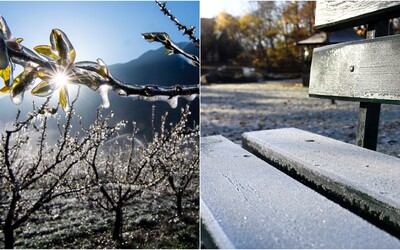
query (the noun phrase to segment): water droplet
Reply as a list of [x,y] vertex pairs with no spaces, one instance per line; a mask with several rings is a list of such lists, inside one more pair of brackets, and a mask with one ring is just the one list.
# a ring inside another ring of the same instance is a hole
[[17,105],[21,104],[23,100],[23,94],[24,92],[21,93],[17,95],[13,96],[11,96],[11,98],[12,102]]

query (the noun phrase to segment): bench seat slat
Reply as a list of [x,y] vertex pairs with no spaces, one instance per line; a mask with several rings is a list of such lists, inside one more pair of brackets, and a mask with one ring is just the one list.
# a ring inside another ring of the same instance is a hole
[[395,229],[400,230],[400,159],[395,157],[376,152],[305,131],[293,128],[288,128],[244,133],[242,137],[244,148],[275,164],[284,170],[289,171],[333,194],[341,200],[349,201],[354,206],[375,217],[382,222]]
[[400,248],[400,241],[300,183],[221,136],[201,138],[201,211],[202,229],[207,233],[202,233],[203,242],[209,242],[205,238],[208,234],[217,247],[224,248],[381,248]]
[[325,46],[314,50],[310,76],[310,82],[309,95],[313,97],[330,98],[354,101],[376,102],[383,103],[400,104],[400,59],[400,35],[395,35],[391,36],[378,38]]

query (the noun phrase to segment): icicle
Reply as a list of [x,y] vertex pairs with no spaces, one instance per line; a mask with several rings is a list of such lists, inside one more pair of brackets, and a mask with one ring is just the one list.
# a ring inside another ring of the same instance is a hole
[[167,101],[168,103],[171,107],[171,108],[175,109],[178,105],[178,96],[175,96],[171,98]]
[[175,108],[178,106],[178,96],[175,96],[171,98],[168,96],[154,96],[150,97],[143,97],[141,98],[147,101],[162,101],[167,102],[170,106],[170,107],[174,109]]
[[125,91],[121,89],[119,90],[117,91],[119,92],[117,92],[119,96],[127,96],[127,95],[126,91]]
[[99,87],[98,91],[102,99],[102,107],[105,108],[109,108],[110,104],[108,96],[108,91],[112,89],[113,88],[109,85],[104,84]]
[[[178,105],[178,98],[181,96],[168,97],[170,96],[149,96],[133,95],[128,96],[134,101],[137,100],[144,100],[150,102],[161,101],[166,102],[169,104],[171,108],[175,109]],[[187,100],[193,100],[198,96],[195,94],[185,97]]]
[[140,100],[141,100],[140,96],[138,95],[129,95],[129,96],[133,101]]
[[195,100],[198,96],[198,94],[191,94],[193,95],[184,96],[182,96],[186,99],[184,100],[191,101]]

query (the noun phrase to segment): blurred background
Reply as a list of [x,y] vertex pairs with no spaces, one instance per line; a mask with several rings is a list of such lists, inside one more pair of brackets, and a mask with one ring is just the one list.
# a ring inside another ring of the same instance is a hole
[[[309,75],[313,49],[322,46],[348,41],[364,39],[366,34],[366,27],[362,26],[327,33],[314,28],[316,1],[254,1],[232,0],[200,0],[201,31],[201,136],[222,135],[235,142],[240,144],[242,132],[279,128],[294,127],[323,135],[353,144],[355,138],[358,113],[358,103],[312,98],[308,96]],[[378,151],[400,157],[400,134],[397,130],[399,113],[396,105],[383,105],[382,108]],[[390,34],[399,34],[399,19],[391,19]]]
[[[315,9],[316,5],[315,1],[241,1],[235,0],[227,1],[221,0],[217,1],[201,0],[201,33],[202,83],[219,82],[251,82],[275,79],[302,78],[303,83],[307,85],[313,48],[324,45],[363,39],[365,35],[365,27],[362,26],[330,33],[321,32],[314,29]],[[392,23],[392,33],[397,33],[399,28],[397,18]]]
[[288,78],[300,77],[304,66],[303,62],[304,58],[303,48],[296,43],[310,36],[314,33],[315,2],[311,1],[296,2],[292,1],[270,1],[248,2],[242,1],[236,10],[229,8],[225,4],[219,13],[212,13],[216,8],[211,5],[209,12],[206,7],[201,9],[202,63],[202,82],[260,81],[265,79]]

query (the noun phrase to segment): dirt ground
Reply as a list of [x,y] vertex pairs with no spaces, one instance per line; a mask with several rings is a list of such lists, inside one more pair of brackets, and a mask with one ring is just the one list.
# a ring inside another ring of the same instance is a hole
[[[308,97],[308,88],[303,87],[299,80],[292,80],[288,81],[274,81],[261,83],[239,84],[216,84],[202,85],[201,90],[201,136],[218,135],[224,136],[235,142],[240,143],[242,132],[279,128],[294,127],[350,143],[354,143],[357,129],[358,111],[358,103],[352,102],[336,101],[336,104],[332,104],[331,100],[312,98]],[[382,105],[381,112],[378,145],[377,151],[400,157],[400,110],[398,105]]]

